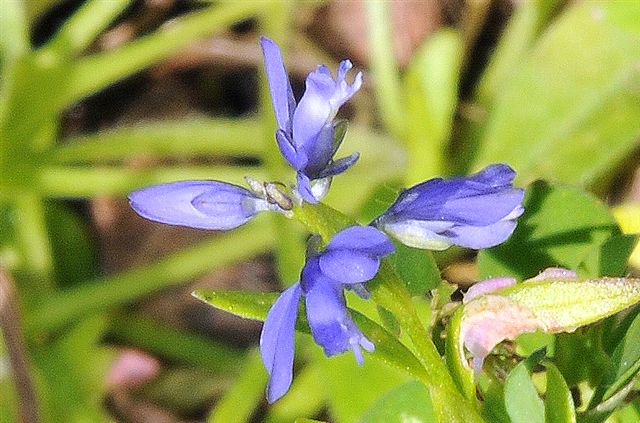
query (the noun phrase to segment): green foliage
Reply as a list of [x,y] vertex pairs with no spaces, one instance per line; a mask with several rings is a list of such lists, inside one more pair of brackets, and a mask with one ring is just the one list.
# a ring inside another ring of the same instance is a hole
[[504,395],[505,407],[512,423],[545,423],[545,409],[543,404],[533,383],[525,362],[521,362],[508,374],[504,387]]
[[380,397],[364,415],[360,421],[363,423],[380,423],[384,422],[393,423],[403,423],[409,421],[417,423],[427,423],[436,422],[432,409],[431,401],[429,396],[423,385],[413,381],[400,386]]

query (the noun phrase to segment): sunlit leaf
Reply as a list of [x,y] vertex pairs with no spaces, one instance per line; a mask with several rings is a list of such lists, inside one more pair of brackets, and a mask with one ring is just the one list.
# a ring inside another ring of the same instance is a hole
[[359,421],[362,423],[376,423],[380,422],[391,423],[427,423],[436,422],[428,392],[422,384],[412,381],[398,387],[390,391],[376,401],[367,412]]
[[504,396],[505,406],[512,423],[545,423],[545,411],[543,403],[538,394],[535,387],[532,382],[529,371],[523,361],[511,371],[507,377],[504,388]]

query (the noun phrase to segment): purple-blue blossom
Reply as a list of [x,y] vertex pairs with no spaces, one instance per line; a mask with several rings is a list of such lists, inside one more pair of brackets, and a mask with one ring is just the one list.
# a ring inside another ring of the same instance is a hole
[[239,186],[219,181],[183,181],[151,186],[133,192],[129,194],[130,205],[139,215],[150,220],[163,223],[212,230],[227,230],[235,228],[245,223],[259,212],[266,210],[279,210],[279,208],[260,197],[254,192]]
[[276,43],[263,36],[261,42],[272,103],[277,123],[276,139],[282,155],[297,172],[297,189],[302,198],[307,202],[316,203],[326,194],[331,177],[343,172],[355,163],[359,157],[358,153],[335,160],[333,158],[342,141],[345,129],[340,127],[343,123],[334,119],[338,110],[362,86],[362,72],[357,72],[351,85],[346,80],[346,76],[352,65],[348,59],[340,62],[335,80],[328,68],[322,65],[308,75],[304,95],[296,105],[291,86],[280,50]]
[[516,227],[516,220],[524,211],[522,204],[524,190],[512,187],[515,171],[505,164],[493,164],[470,176],[450,179],[434,178],[402,191],[396,201],[381,215],[371,223],[410,247],[437,250],[443,250],[452,245],[475,249],[487,248],[500,244],[510,236]]
[[314,341],[321,346],[328,357],[351,350],[360,365],[364,360],[362,349],[370,352],[374,350],[374,345],[360,330],[351,318],[346,307],[344,288],[365,282],[373,278],[378,270],[381,258],[393,252],[394,248],[391,242],[382,232],[372,227],[351,226],[336,234],[322,252],[310,256],[302,270],[300,281],[283,292],[270,309],[264,324],[260,340],[260,350],[264,364],[269,374],[269,381],[267,389],[267,398],[270,403],[276,401],[288,391],[292,381],[293,369],[295,324],[297,317],[299,301],[304,296],[307,319]]

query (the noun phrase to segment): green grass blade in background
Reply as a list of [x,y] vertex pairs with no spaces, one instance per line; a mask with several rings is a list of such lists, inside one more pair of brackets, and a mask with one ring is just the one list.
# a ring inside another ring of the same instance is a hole
[[368,23],[368,40],[370,55],[370,74],[373,80],[373,86],[380,117],[389,132],[399,139],[403,139],[406,128],[406,120],[404,110],[404,101],[399,74],[392,43],[393,37],[389,10],[391,3],[375,0],[368,0],[366,4],[366,12]]
[[618,24],[611,15],[626,13],[639,16],[640,2],[586,2],[573,4],[540,38],[528,57],[524,60],[520,71],[506,87],[487,118],[487,125],[480,143],[479,156],[475,162],[475,168],[494,162],[507,162],[518,171],[520,182],[527,182],[539,177],[587,186],[591,186],[610,176],[617,166],[637,147],[640,128],[640,34],[635,28],[640,27],[640,18],[632,28]]
[[52,54],[60,54],[70,56],[80,53],[87,48],[96,37],[113,22],[115,18],[125,10],[130,4],[131,0],[90,0],[83,3],[80,7],[70,18],[65,21],[63,25],[43,48]]
[[476,88],[476,97],[481,106],[486,106],[491,103],[504,92],[504,87],[509,85],[512,79],[518,74],[524,60],[527,56],[539,35],[547,24],[557,7],[564,0],[533,0],[517,4],[514,13],[510,18],[505,29],[500,38],[489,63]]
[[193,366],[199,368],[218,373],[238,373],[244,352],[229,345],[195,334],[172,328],[144,317],[133,316],[129,314],[117,316],[110,321],[109,333],[116,341],[140,348],[172,361]]
[[190,157],[195,155],[260,157],[264,149],[254,141],[262,135],[259,122],[254,119],[214,119],[201,117],[197,118],[184,119],[177,121],[164,121],[143,123],[128,127],[120,127],[97,133],[69,139],[65,144],[56,148],[50,152],[50,160],[59,163],[97,163],[125,159],[138,156],[149,157]]
[[25,328],[32,333],[55,330],[81,317],[95,314],[139,299],[164,288],[181,284],[212,270],[253,256],[268,251],[273,245],[274,240],[272,234],[264,224],[259,219],[231,232],[222,234],[168,256],[154,263],[125,271],[119,274],[90,281],[82,285],[42,299],[38,308],[25,318]]
[[101,195],[117,195],[124,196],[136,189],[155,184],[186,180],[223,180],[230,183],[242,184],[246,174],[260,180],[263,176],[263,172],[260,168],[235,166],[192,166],[152,167],[145,169],[139,169],[116,167],[98,167],[84,166],[80,167],[66,166],[48,166],[40,169],[32,183],[31,189],[37,190],[39,194],[48,197],[89,197]]
[[449,173],[449,167],[446,159],[448,142],[451,134],[453,120],[458,100],[458,89],[463,53],[462,39],[456,31],[446,29],[432,34],[414,56],[404,80],[404,91],[407,104],[407,143],[409,160],[406,181],[409,186],[430,178]]
[[71,88],[66,95],[59,98],[56,103],[59,109],[67,107],[74,102],[154,63],[168,57],[193,41],[223,30],[232,24],[240,20],[245,19],[259,12],[265,4],[257,1],[247,1],[245,2],[224,2],[184,16],[166,24],[155,32],[132,41],[116,50],[96,54],[82,59],[74,67],[71,77],[72,83]]
[[262,363],[260,355],[257,349],[251,352],[244,362],[244,368],[234,384],[218,402],[215,406],[207,421],[213,423],[245,422],[249,420],[255,409],[260,403],[265,394],[265,387],[268,379],[268,375]]

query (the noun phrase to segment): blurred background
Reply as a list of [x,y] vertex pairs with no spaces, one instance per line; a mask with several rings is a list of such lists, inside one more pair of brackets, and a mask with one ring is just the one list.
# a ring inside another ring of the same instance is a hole
[[[162,225],[143,220],[128,208],[127,192],[149,184],[189,179],[217,179],[240,184],[244,176],[290,183],[294,177],[278,153],[274,138],[275,125],[263,71],[258,36],[267,34],[281,45],[296,97],[303,95],[305,76],[322,62],[335,71],[338,62],[348,57],[364,74],[365,86],[340,112],[351,123],[340,156],[359,150],[362,159],[352,170],[336,178],[326,202],[366,223],[394,199],[398,189],[432,177],[469,173],[491,162],[506,162],[517,170],[519,187],[540,178],[582,187],[613,209],[624,230],[640,232],[640,174],[638,168],[640,129],[640,5],[633,1],[612,2],[544,0],[313,1],[93,0],[0,0],[0,167],[0,320],[4,342],[0,343],[0,421],[90,422],[289,421],[304,417],[343,422],[358,421],[378,397],[407,378],[371,359],[360,369],[349,356],[326,360],[305,335],[298,340],[296,376],[291,393],[271,407],[263,400],[266,375],[256,351],[261,323],[243,320],[200,303],[189,294],[195,289],[276,291],[296,281],[303,262],[305,233],[282,217],[261,216],[249,226],[223,234]],[[472,252],[453,250],[436,256],[446,279],[464,288],[478,277]]]

